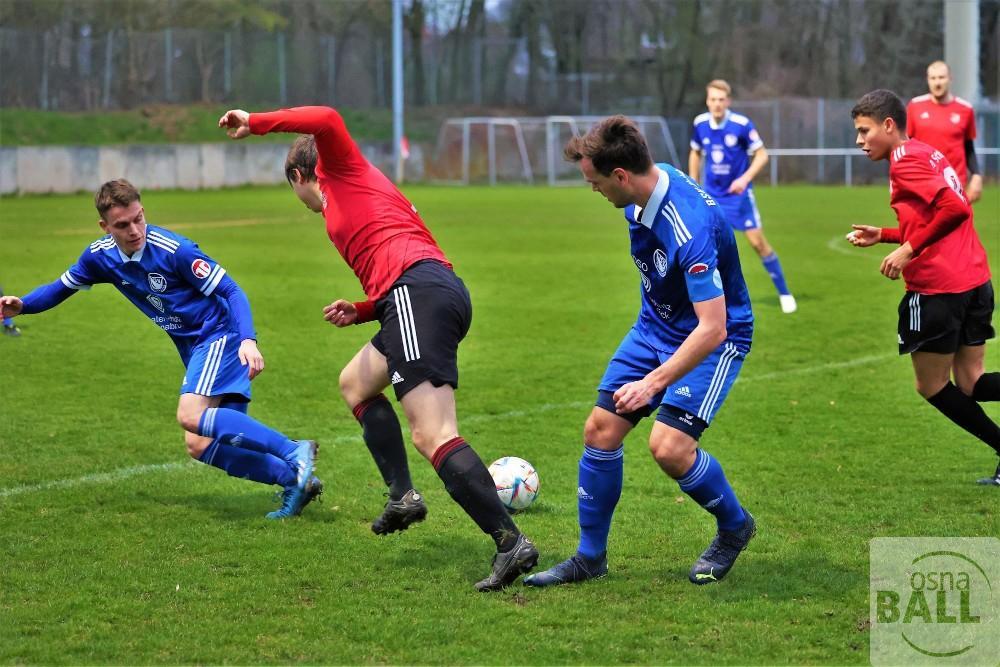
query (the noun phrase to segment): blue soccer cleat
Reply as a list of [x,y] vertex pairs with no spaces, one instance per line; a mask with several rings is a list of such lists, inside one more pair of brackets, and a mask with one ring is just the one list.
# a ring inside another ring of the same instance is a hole
[[289,486],[279,493],[283,505],[277,510],[271,512],[266,515],[266,519],[283,519],[300,515],[305,506],[321,495],[324,490],[324,485],[319,478],[312,476],[309,480],[304,490],[300,490],[297,486]]
[[756,524],[752,515],[744,510],[746,517],[746,524],[741,528],[734,531],[725,531],[719,530],[711,543],[694,564],[689,574],[689,580],[696,585],[701,585],[718,582],[726,576],[740,554],[747,546],[756,533]]
[[317,455],[319,446],[317,442],[313,440],[303,440],[297,441],[298,445],[292,457],[288,462],[296,474],[296,482],[299,489],[304,491],[307,484],[313,475]]
[[604,577],[608,571],[606,554],[596,559],[591,559],[578,553],[570,558],[544,571],[530,575],[523,580],[526,586],[543,587],[577,582]]

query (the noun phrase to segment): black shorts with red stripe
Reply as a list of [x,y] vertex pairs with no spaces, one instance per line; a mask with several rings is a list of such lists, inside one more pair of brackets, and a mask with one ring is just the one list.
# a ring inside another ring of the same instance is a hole
[[899,355],[909,354],[916,351],[949,354],[957,352],[960,346],[980,346],[996,335],[991,323],[994,306],[994,294],[991,282],[987,282],[978,287],[961,293],[929,294],[906,292],[899,305],[898,335]]
[[459,343],[467,335],[472,319],[472,307],[469,293],[462,280],[449,268],[434,260],[422,260],[409,267],[394,283],[387,294],[376,303],[376,316],[382,326],[370,342],[387,360],[390,381],[398,401],[412,389],[426,381],[436,386],[448,385],[458,388],[457,352]]

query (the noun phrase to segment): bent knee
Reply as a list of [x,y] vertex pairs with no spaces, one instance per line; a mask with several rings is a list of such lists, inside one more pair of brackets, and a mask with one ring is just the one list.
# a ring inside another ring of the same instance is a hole
[[591,415],[587,420],[584,427],[584,442],[590,445],[596,446],[611,447],[619,444],[620,439],[614,426],[601,419]]
[[915,389],[920,396],[925,399],[929,399],[938,394],[947,384],[947,382],[935,381],[923,381],[917,380],[915,384]]
[[209,438],[205,438],[189,432],[185,434],[185,444],[188,454],[191,458],[199,460],[205,451],[211,444],[212,440]]
[[690,466],[690,460],[697,446],[696,442],[692,444],[672,439],[666,440],[660,439],[649,443],[650,453],[660,467],[674,477],[681,477]]
[[198,433],[200,422],[203,410],[199,409],[195,410],[179,407],[177,413],[177,420],[180,426],[186,431],[190,433]]

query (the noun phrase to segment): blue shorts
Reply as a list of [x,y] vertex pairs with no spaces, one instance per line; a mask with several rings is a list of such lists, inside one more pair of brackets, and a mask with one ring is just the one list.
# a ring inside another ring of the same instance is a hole
[[239,395],[250,401],[251,391],[248,368],[240,362],[238,352],[241,341],[238,334],[234,332],[229,332],[192,348],[180,390],[180,394],[191,393],[206,396]]
[[762,222],[757,207],[753,190],[749,188],[739,195],[727,194],[713,197],[720,206],[725,217],[735,231],[742,231],[762,229]]
[[[653,409],[662,404],[672,405],[699,418],[708,424],[721,406],[738,375],[748,350],[729,341],[725,341],[692,370],[652,399],[649,407]],[[598,388],[602,391],[614,392],[626,383],[639,380],[668,360],[673,353],[655,350],[634,327],[625,337],[610,362]]]

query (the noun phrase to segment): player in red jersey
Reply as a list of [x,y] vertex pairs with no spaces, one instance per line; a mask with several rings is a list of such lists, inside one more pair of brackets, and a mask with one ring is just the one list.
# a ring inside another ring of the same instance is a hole
[[[985,341],[995,336],[991,321],[994,297],[986,253],[974,228],[972,210],[965,198],[957,173],[941,152],[922,142],[906,137],[907,117],[903,102],[889,90],[875,90],[863,96],[851,111],[857,133],[856,143],[874,161],[889,159],[891,203],[900,225],[894,229],[855,224],[847,239],[855,246],[866,247],[881,242],[900,245],[882,260],[881,273],[892,280],[903,277],[907,290],[900,304],[898,330],[899,354],[911,354],[918,393],[939,411],[1000,454],[1000,427],[988,417],[978,402],[1000,400],[1000,372],[985,373]],[[1000,465],[994,475],[978,483],[1000,486]]]
[[942,61],[935,61],[927,67],[927,80],[929,93],[913,98],[907,107],[907,133],[910,138],[920,140],[940,150],[954,168],[962,184],[966,184],[965,191],[969,202],[976,202],[981,197],[983,185],[973,142],[976,136],[975,114],[971,104],[962,98],[952,95],[950,91],[950,71],[948,65]]
[[403,530],[426,517],[427,506],[412,484],[400,424],[383,391],[391,385],[406,414],[415,448],[432,463],[449,494],[498,546],[490,576],[475,585],[479,591],[499,590],[535,565],[539,554],[532,543],[520,532],[499,499],[492,478],[479,456],[458,433],[454,389],[458,387],[457,348],[471,325],[472,310],[469,294],[411,203],[363,154],[350,136],[339,112],[327,107],[303,107],[263,113],[230,110],[218,122],[235,139],[275,132],[300,132],[287,155],[284,173],[296,195],[309,209],[324,216],[329,237],[361,282],[368,299],[362,302],[336,300],[324,309],[324,319],[338,327],[378,320],[382,328],[341,371],[340,392],[361,425],[367,445],[390,491],[383,514],[373,522],[372,531],[381,535]]

